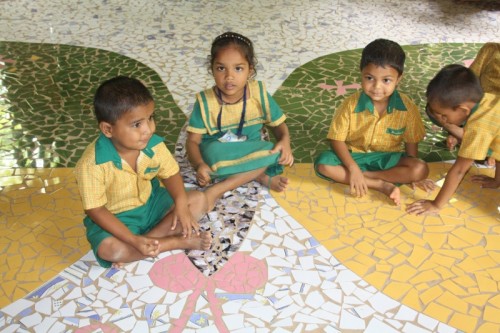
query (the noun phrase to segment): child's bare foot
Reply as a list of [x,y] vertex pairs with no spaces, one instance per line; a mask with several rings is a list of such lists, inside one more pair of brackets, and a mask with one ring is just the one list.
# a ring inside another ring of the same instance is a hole
[[381,190],[381,192],[385,194],[398,206],[400,205],[401,196],[400,193],[400,189],[396,186],[393,184],[388,182],[384,182],[384,184]]
[[268,187],[269,189],[277,192],[281,192],[285,190],[287,188],[288,184],[288,178],[280,176],[277,176],[271,177],[265,174],[263,175],[256,180],[263,185]]
[[110,267],[117,269],[122,269],[124,267],[124,263],[120,262],[116,262],[118,263],[112,263],[112,266]]
[[184,238],[180,235],[181,243],[182,241],[185,245],[180,247],[184,249],[201,250],[207,250],[210,248],[212,241],[212,237],[210,232],[201,232],[199,236],[197,235],[192,236],[189,238]]

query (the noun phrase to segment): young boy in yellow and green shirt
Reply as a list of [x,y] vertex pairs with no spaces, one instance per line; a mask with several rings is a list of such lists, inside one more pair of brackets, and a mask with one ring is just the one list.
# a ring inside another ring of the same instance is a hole
[[377,190],[387,195],[396,205],[400,205],[400,189],[393,183],[412,183],[427,190],[434,188],[434,183],[426,179],[429,169],[425,162],[417,158],[418,144],[424,137],[425,131],[417,106],[405,95],[395,90],[402,77],[405,58],[405,52],[398,43],[384,39],[378,39],[368,44],[363,50],[360,65],[362,80],[362,90],[348,97],[335,112],[327,137],[331,144],[331,150],[323,152],[315,161],[315,170],[319,177],[350,185],[351,194],[361,197],[367,194],[368,187]]
[[[434,200],[419,200],[409,205],[406,210],[409,213],[418,215],[429,212],[437,212],[447,204],[475,160],[484,160],[490,150],[492,159],[495,160],[495,177],[480,175],[473,176],[471,180],[486,188],[499,188],[500,182],[500,98],[498,85],[500,69],[500,43],[488,43],[479,51],[477,67],[469,68],[455,64],[446,66],[432,79],[428,85],[426,94],[428,103],[427,108],[429,115],[446,128],[458,128],[463,125],[461,141],[457,159],[447,174],[443,186]],[[477,69],[478,75],[474,74]]]
[[101,133],[99,137],[89,145],[76,165],[75,173],[86,216],[84,220],[87,238],[99,264],[104,267],[119,267],[126,263],[149,257],[155,257],[161,252],[176,249],[209,249],[211,242],[210,232],[199,232],[199,226],[197,222],[207,211],[207,201],[203,192],[193,191],[186,193],[178,165],[161,138],[155,134],[154,105],[153,98],[147,88],[138,80],[126,77],[116,77],[101,84],[94,97],[94,109]]

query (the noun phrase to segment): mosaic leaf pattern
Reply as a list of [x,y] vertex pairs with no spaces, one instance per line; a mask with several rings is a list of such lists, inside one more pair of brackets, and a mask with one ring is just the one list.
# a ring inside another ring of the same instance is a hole
[[166,138],[167,145],[172,152],[181,127],[187,119],[175,103],[170,93],[156,72],[147,66],[133,59],[105,50],[64,45],[58,45],[14,42],[1,42],[0,47],[0,58],[3,64],[0,70],[0,136],[1,145],[0,152],[0,167],[70,167],[74,166],[84,149],[98,134],[97,124],[93,113],[92,101],[95,90],[101,82],[118,75],[132,76],[141,80],[148,86],[154,97],[156,105],[157,133]]

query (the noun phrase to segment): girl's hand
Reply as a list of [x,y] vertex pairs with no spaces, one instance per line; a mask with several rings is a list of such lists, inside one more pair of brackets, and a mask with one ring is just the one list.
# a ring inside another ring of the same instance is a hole
[[294,159],[290,145],[288,142],[278,141],[274,147],[270,152],[270,154],[281,153],[281,155],[278,161],[279,165],[285,165],[292,166],[294,161]]
[[358,197],[362,197],[368,193],[368,187],[362,171],[356,166],[357,167],[352,169],[354,170],[349,170],[349,175],[350,193],[354,196]]
[[426,213],[435,213],[439,212],[440,209],[435,205],[434,201],[430,200],[419,200],[415,202],[406,207],[406,212],[410,214],[420,215]]
[[210,184],[211,180],[211,176],[210,175],[212,171],[208,165],[204,163],[201,163],[197,168],[196,173],[196,177],[198,184],[202,187],[204,187]]

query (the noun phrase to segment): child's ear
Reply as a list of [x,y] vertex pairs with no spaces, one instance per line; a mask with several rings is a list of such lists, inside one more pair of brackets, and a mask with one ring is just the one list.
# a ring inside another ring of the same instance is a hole
[[112,126],[111,124],[107,122],[102,121],[99,123],[99,127],[101,131],[106,137],[111,138],[112,136]]
[[255,68],[251,67],[250,66],[248,79],[250,79],[254,77],[255,73],[254,69]]
[[396,83],[396,85],[398,85],[402,79],[403,78],[403,74],[402,74],[398,76]]
[[457,111],[461,112],[464,116],[468,117],[470,114],[472,109],[475,105],[475,103],[473,102],[465,102],[460,104],[454,109]]

